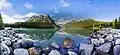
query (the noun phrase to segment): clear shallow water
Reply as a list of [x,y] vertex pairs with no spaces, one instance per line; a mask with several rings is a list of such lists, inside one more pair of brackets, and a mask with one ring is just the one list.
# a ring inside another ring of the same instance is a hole
[[[77,36],[69,34],[66,34],[62,32],[57,31],[59,30],[51,29],[35,29],[21,28],[13,28],[16,30],[20,30],[20,33],[24,33],[30,35],[30,39],[31,38],[35,40],[39,40],[45,42],[43,45],[45,45],[49,42],[54,41],[58,43],[59,45],[63,45],[63,42],[64,38],[68,37],[75,41],[76,44],[83,43],[88,43],[88,41],[87,37],[81,36]],[[79,30],[79,32],[80,32],[80,31]]]

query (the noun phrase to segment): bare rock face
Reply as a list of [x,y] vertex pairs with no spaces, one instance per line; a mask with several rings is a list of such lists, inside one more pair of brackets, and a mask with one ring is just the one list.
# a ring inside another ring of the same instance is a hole
[[48,15],[37,15],[39,16],[34,16],[30,17],[30,19],[26,22],[31,23],[31,26],[33,22],[34,24],[35,25],[39,27],[44,27],[42,28],[47,27],[58,27],[55,23],[53,19]]

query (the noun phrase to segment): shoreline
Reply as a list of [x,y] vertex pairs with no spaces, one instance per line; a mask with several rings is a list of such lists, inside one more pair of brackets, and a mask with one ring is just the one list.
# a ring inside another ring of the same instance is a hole
[[[87,44],[80,43],[79,45],[75,45],[74,42],[75,41],[71,41],[73,40],[68,38],[67,41],[69,42],[64,42],[69,45],[65,46],[61,46],[59,45],[55,42],[53,42],[47,43],[47,41],[44,41],[45,42],[43,43],[43,41],[32,40],[33,39],[29,38],[29,36],[25,34],[21,34],[18,32],[14,30],[10,29],[3,29],[5,30],[1,30],[0,32],[1,38],[0,36],[1,41],[0,39],[1,43],[0,42],[1,46],[1,50],[5,50],[6,51],[1,51],[1,54],[3,55],[7,54],[5,55],[20,55],[21,52],[22,54],[26,55],[30,55],[35,54],[35,55],[39,54],[37,55],[41,54],[40,55],[44,54],[49,55],[64,55],[68,54],[81,55],[97,55],[102,54],[102,55],[106,54],[107,55],[107,54],[112,55],[117,52],[113,51],[116,50],[116,47],[119,46],[120,42],[120,30],[112,29],[105,29],[94,32],[93,33],[91,36],[87,37],[85,37],[89,39],[89,43]],[[50,44],[46,47],[41,48],[42,44],[44,44],[46,43],[47,44]],[[119,34],[118,36],[117,36],[113,33]],[[19,52],[20,52],[20,53],[16,53]],[[112,35],[114,36],[111,36]]]

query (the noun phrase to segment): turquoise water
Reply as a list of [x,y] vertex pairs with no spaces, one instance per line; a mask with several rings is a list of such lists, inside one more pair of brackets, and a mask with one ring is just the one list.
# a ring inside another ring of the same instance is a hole
[[30,37],[31,38],[35,40],[45,41],[47,44],[47,41],[52,42],[50,41],[54,41],[61,45],[63,44],[63,42],[64,38],[68,37],[75,41],[76,44],[83,43],[88,43],[87,37],[79,36],[68,34],[67,34],[63,32],[58,31],[60,30],[50,29],[35,29],[21,28],[13,28],[16,30],[20,30],[20,33],[28,34]]

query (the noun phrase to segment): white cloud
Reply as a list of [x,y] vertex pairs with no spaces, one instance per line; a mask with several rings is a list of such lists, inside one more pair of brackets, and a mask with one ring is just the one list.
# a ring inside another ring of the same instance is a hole
[[63,7],[69,7],[70,5],[68,1],[69,0],[60,0],[60,5]]
[[11,9],[12,8],[12,4],[7,1],[9,0],[0,0],[0,10],[5,9]]
[[32,9],[33,7],[34,6],[30,3],[26,3],[25,2],[24,7],[28,9]]

